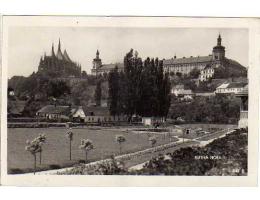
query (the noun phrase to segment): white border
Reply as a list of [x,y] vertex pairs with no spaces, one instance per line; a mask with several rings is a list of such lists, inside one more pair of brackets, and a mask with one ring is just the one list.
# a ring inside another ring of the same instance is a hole
[[[57,176],[53,175],[49,176],[45,175],[7,175],[7,167],[6,159],[2,159],[1,167],[2,184],[7,185],[40,186],[132,186],[255,186],[257,182],[258,143],[258,113],[259,73],[259,49],[256,45],[260,42],[258,33],[259,29],[259,21],[255,19],[243,18],[199,18],[147,17],[97,17],[45,16],[46,17],[36,16],[32,17],[28,16],[21,17],[17,16],[3,16],[3,47],[2,90],[2,116],[7,116],[6,110],[7,106],[7,71],[8,65],[7,61],[8,43],[8,28],[12,26],[71,26],[78,27],[82,26],[97,27],[164,27],[223,28],[245,28],[249,30],[249,96],[249,149],[248,176],[232,177],[222,177],[190,176],[98,176],[90,175],[92,176]],[[1,117],[1,134],[2,138],[1,143],[1,158],[7,158],[7,127],[6,117]]]

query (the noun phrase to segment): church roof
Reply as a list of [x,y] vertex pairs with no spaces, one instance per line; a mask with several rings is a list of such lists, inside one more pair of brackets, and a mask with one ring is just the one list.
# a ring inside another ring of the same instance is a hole
[[66,50],[65,48],[63,55],[63,57],[66,61],[71,62],[71,60],[68,55]]
[[56,56],[58,59],[62,60],[63,59],[63,55],[60,49],[58,49]]
[[199,57],[200,56],[196,57],[182,58],[175,58],[163,60],[163,64],[165,65],[180,64],[198,63],[205,62],[211,62],[212,60],[212,56],[205,56]]

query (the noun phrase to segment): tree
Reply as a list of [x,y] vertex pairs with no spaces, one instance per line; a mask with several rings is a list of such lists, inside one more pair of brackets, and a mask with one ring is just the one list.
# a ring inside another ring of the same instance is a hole
[[48,97],[50,97],[59,98],[60,96],[70,94],[71,92],[70,88],[65,81],[50,80],[48,84],[46,90],[48,91],[46,91],[48,95]]
[[182,73],[180,72],[176,72],[176,76],[181,77],[182,77]]
[[31,153],[34,158],[34,175],[36,171],[36,154],[41,151],[41,147],[39,141],[36,139],[35,139],[31,141],[27,140],[26,143],[27,144],[25,148],[25,150]]
[[79,148],[85,151],[85,162],[87,163],[88,156],[88,152],[94,148],[93,143],[91,140],[87,139],[81,139],[81,142]]
[[197,79],[198,78],[200,74],[200,70],[196,68],[192,69],[194,70],[191,70],[190,74],[190,78],[195,79]]
[[149,143],[150,143],[153,148],[157,142],[157,140],[155,136],[151,136],[153,137],[149,137]]
[[67,133],[66,131],[66,136],[69,140],[69,145],[70,143],[69,148],[69,155],[70,161],[72,156],[71,155],[72,150],[71,149],[71,145],[73,138],[73,131],[72,133],[71,128]]
[[143,62],[141,58],[139,58],[137,52],[133,53],[133,49],[131,49],[124,58],[124,72],[118,73],[117,68],[110,72],[108,79],[109,89],[109,105],[110,113],[115,116],[115,115],[124,114],[128,116],[130,122],[132,115],[147,116],[154,116],[165,117],[167,116],[170,105],[171,98],[170,93],[171,85],[168,73],[164,73],[163,66],[163,62],[158,59],[150,59],[149,57]]
[[101,88],[101,81],[98,81],[96,86],[95,93],[95,98],[96,106],[100,106],[101,104],[102,89]]
[[40,134],[36,139],[38,142],[40,147],[40,151],[39,152],[40,156],[39,161],[41,165],[42,159],[42,145],[46,142],[46,138],[45,134]]
[[137,113],[139,100],[140,94],[141,77],[142,67],[142,62],[141,58],[138,57],[138,52],[135,52],[135,56],[134,53],[133,49],[132,49],[128,52],[124,58],[124,71],[125,75],[124,76],[124,80],[125,92],[122,94],[126,95],[123,97],[124,101],[124,113],[130,117],[134,114],[136,114]]
[[[152,149],[154,147],[157,142],[157,140],[155,136],[151,136],[153,137],[149,137],[149,140],[148,138],[150,145],[151,143]],[[153,150],[153,154],[154,152],[156,150]],[[152,158],[152,153],[151,156]]]
[[108,76],[108,85],[109,89],[108,94],[108,101],[110,114],[113,116],[118,115],[120,114],[119,103],[119,75],[117,66],[116,65],[115,69],[110,72]]
[[119,145],[119,149],[120,155],[122,152],[122,143],[126,141],[126,138],[122,135],[116,135],[116,141]]
[[82,78],[87,78],[88,77],[87,72],[83,70],[82,73]]

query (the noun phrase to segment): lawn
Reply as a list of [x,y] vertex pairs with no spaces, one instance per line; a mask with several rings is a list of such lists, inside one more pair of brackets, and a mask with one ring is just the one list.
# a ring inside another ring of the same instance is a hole
[[[118,129],[103,129],[77,128],[73,129],[74,137],[72,143],[72,161],[69,161],[69,140],[65,137],[66,129],[64,128],[10,128],[8,131],[8,170],[11,174],[12,169],[17,169],[25,171],[32,171],[33,165],[33,157],[29,152],[25,151],[26,140],[31,140],[38,136],[40,133],[44,133],[47,138],[46,142],[43,147],[42,165],[39,165],[39,161],[37,161],[37,167],[43,169],[48,169],[50,165],[67,166],[71,165],[85,158],[85,155],[83,151],[79,149],[80,139],[92,139],[95,148],[90,152],[88,157],[90,161],[99,160],[119,153],[119,147],[115,140],[116,135],[120,134],[125,136],[126,140],[123,144],[122,149],[123,153],[132,152],[151,147],[149,143],[147,134],[137,134],[130,131],[127,132],[120,128]],[[169,138],[168,138],[156,133],[157,141],[156,145],[164,144],[169,142]]]

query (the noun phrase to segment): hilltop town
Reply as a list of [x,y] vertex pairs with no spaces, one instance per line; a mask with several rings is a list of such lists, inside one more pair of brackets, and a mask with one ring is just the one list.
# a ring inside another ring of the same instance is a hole
[[[39,57],[38,70],[27,77],[21,76],[14,76],[8,80],[8,103],[7,107],[8,145],[8,173],[13,174],[29,173],[50,174],[80,174],[111,175],[118,174],[131,175],[230,175],[235,176],[247,174],[247,146],[248,92],[247,69],[236,61],[226,57],[226,49],[222,44],[222,39],[220,34],[210,56],[194,56],[179,58],[175,56],[169,59],[151,58],[141,58],[137,50],[131,49],[125,53],[121,63],[105,64],[101,58],[101,50],[97,50],[92,62],[91,75],[86,72],[78,61],[74,61],[73,55],[68,49],[64,49],[60,40],[55,51],[55,44],[50,45],[50,52]],[[82,151],[84,156],[82,160]]]
[[[72,107],[82,113],[79,117],[78,121],[89,121],[87,116],[100,114],[100,118],[112,118],[109,97],[109,76],[116,68],[119,74],[124,72],[126,68],[126,63],[103,64],[98,49],[92,63],[93,63],[91,74],[86,73],[78,62],[72,60],[65,48],[62,54],[61,42],[59,40],[56,54],[53,43],[49,55],[45,54],[39,58],[38,72],[33,72],[29,77],[15,76],[8,80],[8,96],[10,101],[8,101],[8,118],[34,118],[38,116],[52,116],[50,106],[54,106],[60,112],[64,112]],[[171,101],[167,115],[162,117],[176,121],[186,120],[191,121],[196,120],[189,117],[185,116],[184,111],[187,106],[197,102],[198,99],[204,99],[221,95],[225,97],[229,96],[226,101],[237,107],[237,114],[229,114],[235,121],[237,117],[239,105],[238,99],[233,96],[242,91],[247,84],[247,68],[232,59],[226,58],[225,53],[225,48],[222,44],[222,39],[220,34],[217,39],[217,45],[213,47],[212,54],[208,56],[189,57],[164,59],[156,61],[161,63],[164,74],[168,74],[169,81],[171,85],[170,90]],[[76,114],[66,111],[69,115],[60,119],[61,113],[56,115],[56,120],[74,120]],[[140,59],[137,51],[135,51],[133,57]],[[218,120],[210,119],[208,120],[218,123]],[[234,101],[229,99],[234,97]],[[93,122],[98,122],[95,118]],[[229,123],[227,120],[221,121]],[[205,119],[199,119],[205,122]],[[126,116],[126,113],[121,114]],[[141,62],[145,63],[147,60]]]

